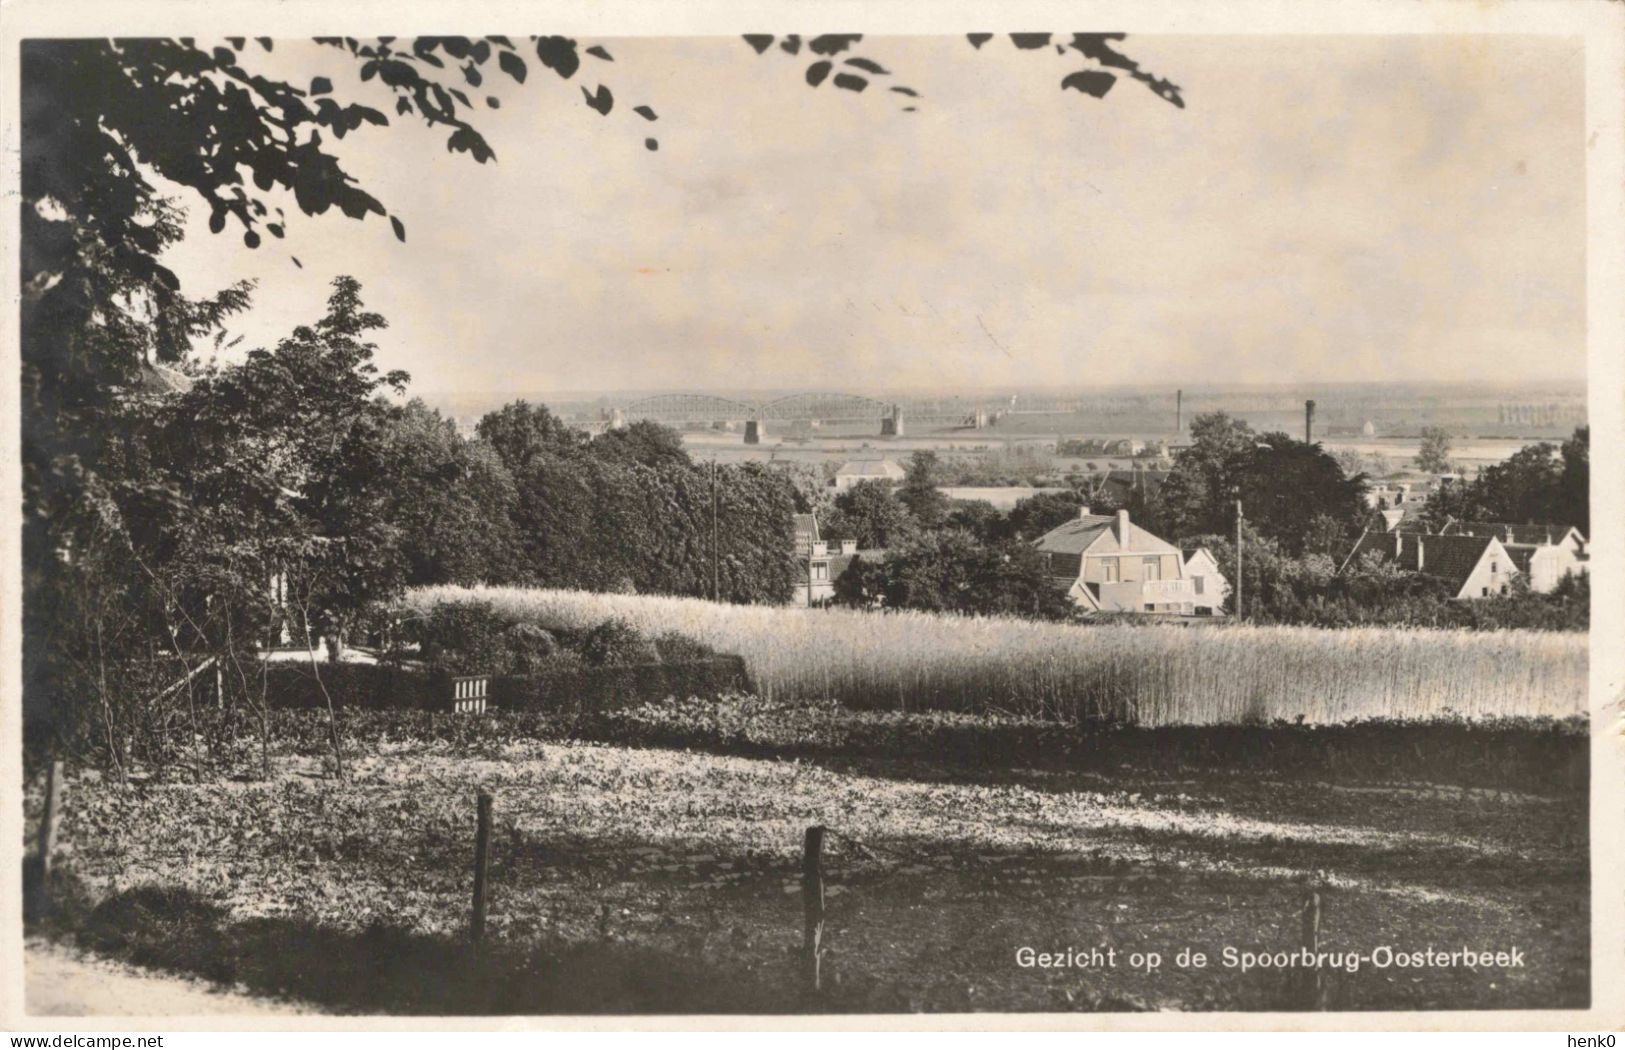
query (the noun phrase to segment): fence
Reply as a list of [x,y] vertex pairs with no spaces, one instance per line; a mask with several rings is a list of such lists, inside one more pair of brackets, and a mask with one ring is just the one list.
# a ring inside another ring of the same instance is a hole
[[[931,924],[930,894],[961,883],[965,897],[993,891],[1010,858],[987,858],[947,845],[930,852],[868,841],[838,827],[817,825],[803,828],[797,843],[798,864],[781,848],[771,861],[716,881],[718,889],[689,895],[688,910],[707,909],[712,927],[739,929],[751,910],[786,940],[799,940],[794,966],[783,968],[767,992],[782,1010],[809,1011],[846,1008],[851,995],[832,986],[825,962],[860,926],[864,896],[901,886],[910,900],[926,906],[903,917],[910,924]],[[506,917],[505,910],[530,904],[540,853],[522,848],[535,819],[556,819],[558,813],[520,795],[503,801],[493,790],[476,790],[465,823],[445,827],[444,848],[426,856],[421,844],[433,835],[396,820],[388,831],[354,835],[342,811],[246,844],[144,842],[132,852],[100,858],[119,869],[145,870],[157,862],[249,866],[260,856],[267,893],[287,884],[298,848],[323,841],[334,848],[325,863],[343,871],[337,882],[349,882],[349,870],[410,854],[434,869],[461,871],[462,900],[453,892],[435,897],[442,924],[464,931],[454,936],[479,958],[491,948],[490,926]],[[628,915],[632,909],[663,910],[636,891],[617,897],[611,885],[627,878],[626,849],[566,841],[546,846],[591,876],[569,882],[577,916],[596,904],[594,923],[577,922],[569,937],[613,941],[617,924],[636,926],[651,915]],[[1111,936],[1205,920],[1203,910],[1122,915],[1137,885],[1177,882],[1179,874],[1170,870],[1142,869],[1131,874],[1067,875],[1065,886],[1094,881],[1098,918],[1084,919]],[[1263,898],[1244,907],[1266,926],[1287,931],[1291,946],[1312,957],[1318,952],[1328,898],[1325,887],[1292,884],[1289,897],[1269,889]],[[50,768],[37,841],[47,897],[63,813],[60,763]],[[1297,972],[1271,999],[1285,1009],[1324,1010],[1329,1000],[1326,974],[1317,968]],[[374,810],[390,809],[425,791],[425,785],[349,784],[343,794]],[[744,953],[747,968],[771,970],[780,953],[754,943]],[[438,785],[466,805],[471,789],[436,779]],[[78,850],[72,859],[84,865],[98,859]],[[503,825],[507,831],[507,859],[501,861]],[[670,865],[655,863],[646,870],[660,873]],[[910,925],[902,935],[918,935],[920,926]],[[1034,910],[1041,923],[1050,919],[1043,909]],[[897,936],[888,928],[880,939]]]

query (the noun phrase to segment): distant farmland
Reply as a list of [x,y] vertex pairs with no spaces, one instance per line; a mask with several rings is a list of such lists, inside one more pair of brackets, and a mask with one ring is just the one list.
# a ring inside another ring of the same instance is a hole
[[1586,635],[1539,632],[1474,632],[1372,628],[1338,630],[1292,627],[1073,626],[1013,620],[717,604],[695,599],[514,588],[433,587],[413,591],[407,602],[420,611],[441,602],[486,601],[508,616],[548,628],[580,628],[618,617],[651,634],[675,631],[744,658],[760,694],[773,699],[833,699],[853,708],[987,712],[1077,722],[1101,719],[1147,725],[1199,725],[1281,720],[1326,724],[1361,719],[1568,717],[1586,713],[1588,658]]

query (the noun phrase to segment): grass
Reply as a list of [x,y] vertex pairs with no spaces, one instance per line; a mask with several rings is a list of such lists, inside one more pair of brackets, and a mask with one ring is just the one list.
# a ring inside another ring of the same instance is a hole
[[[317,776],[319,746],[281,755],[272,781],[122,784],[78,773],[66,788],[59,869],[81,889],[50,921],[57,935],[121,958],[349,1012],[438,1013],[1277,1009],[1304,1005],[1280,974],[1167,968],[1160,972],[1023,970],[1013,963],[1016,948],[1114,945],[1122,952],[1291,948],[1306,884],[1323,887],[1323,948],[1522,945],[1532,962],[1523,970],[1379,971],[1331,976],[1332,1009],[1545,1008],[1585,1005],[1588,971],[1586,814],[1583,793],[1511,796],[1141,768],[989,771],[917,758],[783,761],[708,752],[518,739],[480,757],[397,735],[357,756],[349,784]],[[830,826],[827,994],[812,1001],[796,979],[802,908],[797,888],[801,831],[813,823]],[[495,794],[489,938],[478,953],[466,939],[475,791]],[[31,820],[40,805],[36,784],[25,799]]]
[[1450,715],[1470,719],[1580,716],[1587,708],[1588,639],[1580,634],[1365,628],[1338,630],[1296,627],[1232,625],[1194,628],[1142,625],[1080,627],[1009,619],[725,605],[694,599],[534,589],[433,587],[412,591],[407,602],[420,612],[442,602],[486,601],[510,617],[550,628],[578,630],[617,617],[652,635],[675,631],[745,660],[759,693],[776,700],[833,699],[853,708],[994,713],[1072,722],[1127,722],[1144,726],[1253,723],[1280,720],[1327,724],[1363,719],[1426,720]]

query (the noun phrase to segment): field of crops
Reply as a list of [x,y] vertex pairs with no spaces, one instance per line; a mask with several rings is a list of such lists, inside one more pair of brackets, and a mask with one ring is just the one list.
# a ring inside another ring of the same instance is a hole
[[758,692],[770,699],[833,699],[854,708],[991,712],[1075,722],[1102,720],[1149,725],[1210,725],[1282,720],[1322,724],[1364,719],[1570,717],[1586,713],[1588,649],[1585,635],[1542,632],[1467,632],[1370,628],[1339,630],[1291,627],[1076,626],[1001,619],[717,604],[694,599],[533,589],[433,587],[416,590],[406,600],[418,612],[442,602],[484,601],[512,618],[556,629],[580,629],[617,617],[652,635],[675,631],[745,660]]

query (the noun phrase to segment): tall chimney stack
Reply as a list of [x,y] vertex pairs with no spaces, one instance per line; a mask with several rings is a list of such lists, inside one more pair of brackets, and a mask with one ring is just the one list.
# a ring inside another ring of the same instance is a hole
[[1120,508],[1116,513],[1116,531],[1119,544],[1127,544],[1129,532],[1130,516],[1128,511]]
[[1312,433],[1316,402],[1312,399],[1305,401],[1305,443],[1313,443]]
[[1176,389],[1176,434],[1182,434],[1182,389]]

